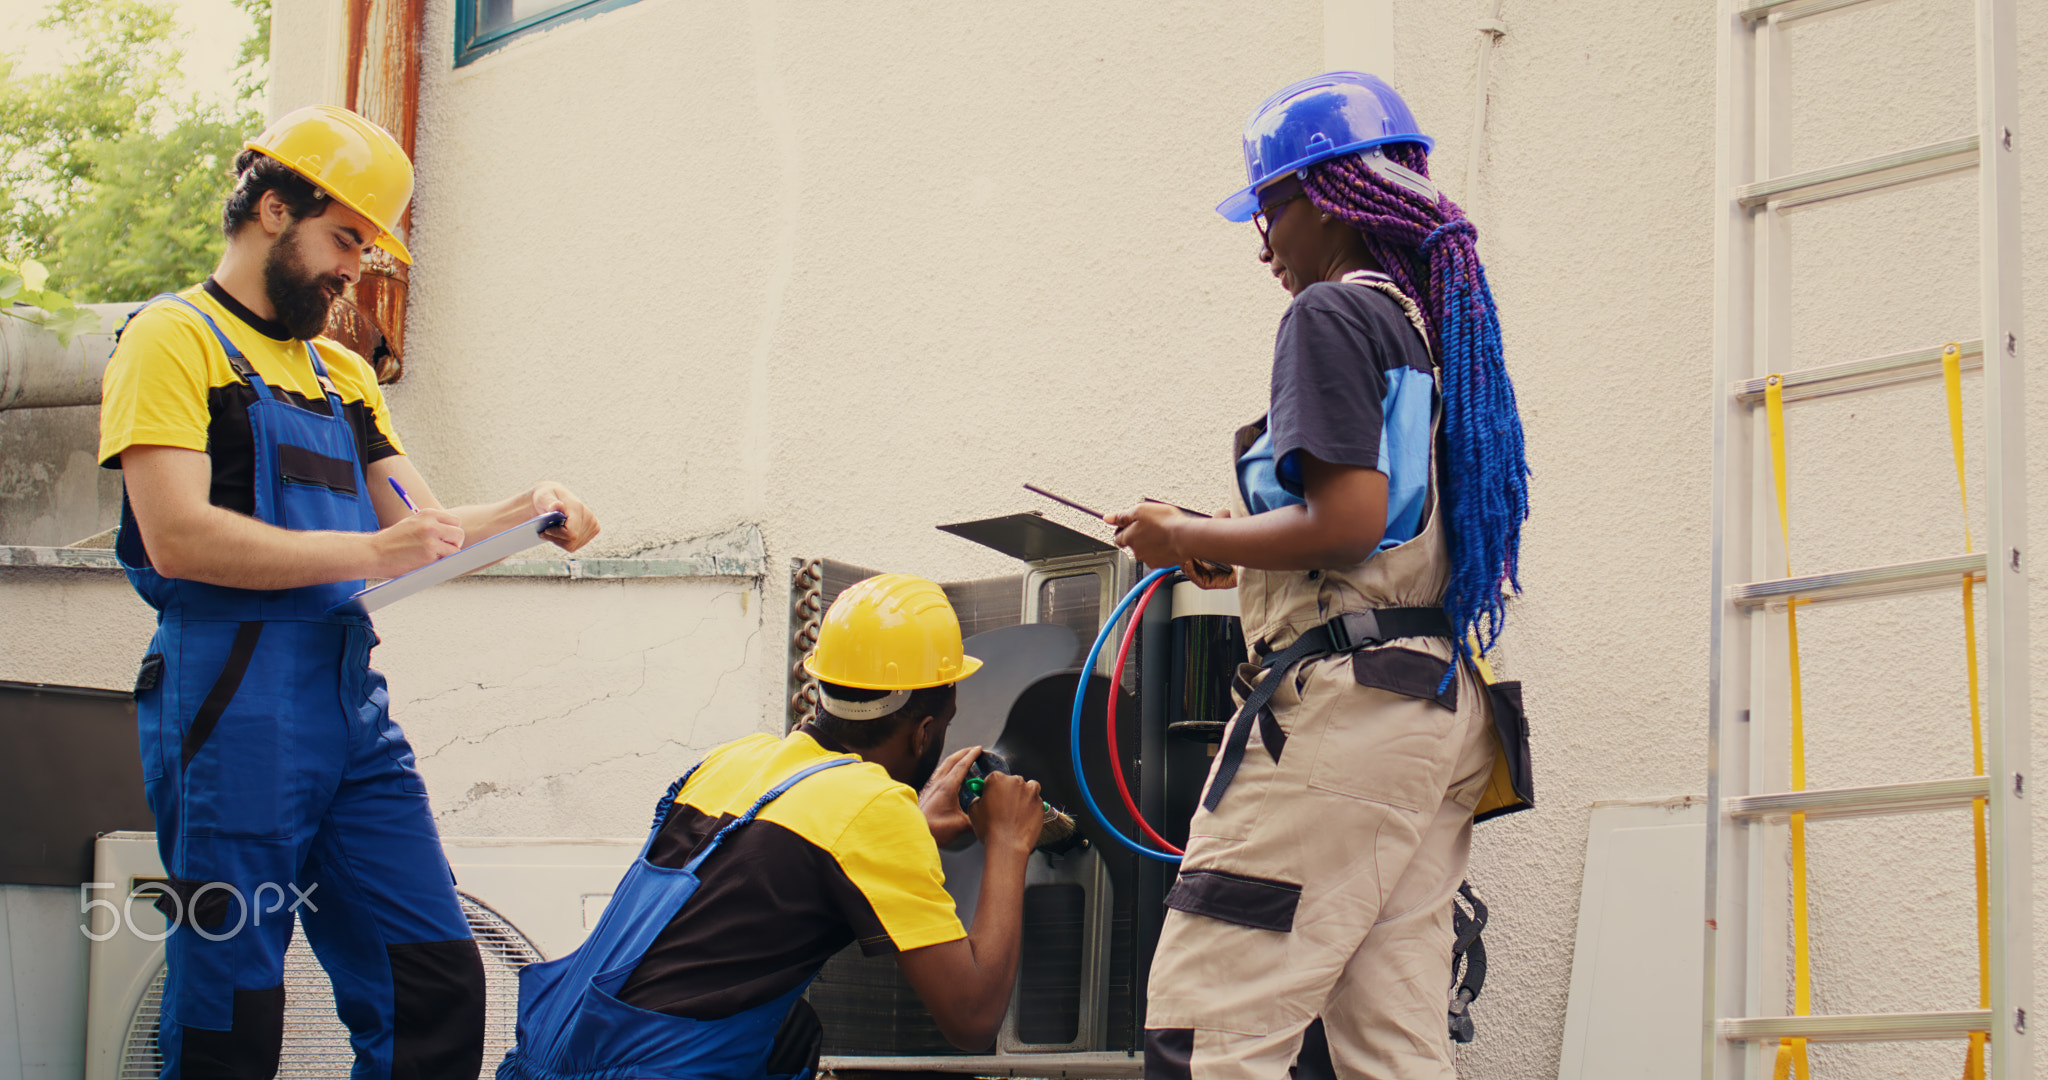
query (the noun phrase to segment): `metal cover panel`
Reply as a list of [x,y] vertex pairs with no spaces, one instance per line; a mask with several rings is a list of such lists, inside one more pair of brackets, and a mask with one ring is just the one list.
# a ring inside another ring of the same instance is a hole
[[[1706,807],[1695,797],[1646,804],[1593,806],[1591,816],[1558,1080],[1602,1080],[1609,1077],[1667,1075],[1663,1069],[1699,1053],[1703,958],[1698,935],[1704,912]],[[1483,997],[1475,1009],[1483,1036],[1488,1022]]]
[[981,520],[936,526],[941,530],[967,539],[1024,562],[1035,562],[1077,555],[1098,554],[1116,550],[1110,544],[1050,520],[1035,511]]
[[124,829],[154,829],[154,820],[143,794],[143,773],[136,733],[135,705],[130,693],[84,688],[0,682],[0,822],[8,823],[0,835],[0,883],[72,886],[92,879],[94,839],[98,833]]

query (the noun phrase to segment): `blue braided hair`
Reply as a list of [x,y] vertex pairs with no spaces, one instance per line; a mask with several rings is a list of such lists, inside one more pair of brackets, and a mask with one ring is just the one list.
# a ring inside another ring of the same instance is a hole
[[[1518,557],[1522,523],[1528,518],[1528,475],[1522,426],[1504,358],[1500,328],[1486,273],[1476,253],[1476,230],[1456,204],[1441,195],[1434,201],[1379,176],[1355,153],[1309,167],[1303,186],[1315,206],[1353,225],[1379,266],[1423,310],[1441,373],[1443,412],[1440,483],[1452,568],[1443,604],[1455,627],[1457,651],[1469,656],[1468,642],[1477,639],[1481,655],[1492,649],[1504,627],[1507,594],[1520,592]],[[1427,177],[1427,152],[1417,143],[1395,143],[1381,148],[1388,159]]]

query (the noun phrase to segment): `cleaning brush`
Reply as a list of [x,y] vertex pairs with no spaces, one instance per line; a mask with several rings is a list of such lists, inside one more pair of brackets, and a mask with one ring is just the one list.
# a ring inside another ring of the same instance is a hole
[[[1078,846],[1085,846],[1086,841],[1076,837],[1077,826],[1074,818],[1047,802],[1042,802],[1044,814],[1037,849],[1059,854]],[[995,773],[1011,771],[1006,760],[999,754],[984,750],[969,767],[969,775],[962,784],[960,800],[963,812],[980,796],[986,784],[986,777]]]

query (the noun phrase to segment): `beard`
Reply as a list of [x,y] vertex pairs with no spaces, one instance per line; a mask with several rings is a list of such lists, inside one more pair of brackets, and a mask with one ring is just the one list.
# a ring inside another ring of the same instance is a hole
[[347,285],[340,275],[317,275],[307,269],[299,243],[299,223],[294,221],[272,246],[264,262],[264,290],[274,310],[276,319],[294,339],[309,340],[319,335],[325,328],[332,303]]
[[945,743],[944,738],[934,737],[920,756],[910,786],[913,791],[921,792],[927,787],[944,757]]

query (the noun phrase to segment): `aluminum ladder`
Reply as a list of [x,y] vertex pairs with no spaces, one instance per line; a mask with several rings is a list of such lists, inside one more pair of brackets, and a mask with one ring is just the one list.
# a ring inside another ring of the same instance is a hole
[[[1975,0],[1978,134],[1788,176],[1789,66],[1782,26],[1800,18],[1853,6],[1864,0],[1720,0],[1713,535],[1709,787],[1702,1076],[1707,1080],[1769,1079],[1779,1039],[1799,1037],[1812,1042],[1968,1038],[1971,1031],[1989,1031],[1991,1079],[2024,1080],[2033,1074],[2027,1019],[2032,991],[2030,836],[2025,773],[2029,749],[2024,447],[2016,99],[2016,0]],[[1964,366],[1982,365],[1986,475],[1970,486],[1987,511],[1988,529],[1971,554],[1772,580],[1784,567],[1762,423],[1766,374],[1782,373],[1783,400],[1847,393],[1941,373],[1941,345],[1789,371],[1789,261],[1782,211],[1973,167],[1979,175],[1982,338],[1963,344]],[[1783,619],[1786,605],[1958,587],[1964,574],[1977,576],[1986,608],[1985,776],[1822,790],[1757,791],[1751,783],[1788,754],[1783,731],[1753,733],[1748,719],[1769,665],[1785,663],[1783,653],[1765,647],[1766,619]],[[1793,811],[1812,819],[1920,811],[1967,812],[1978,798],[1987,799],[1991,961],[1989,1009],[1895,1014],[1789,1016],[1785,1014],[1786,822]]]

